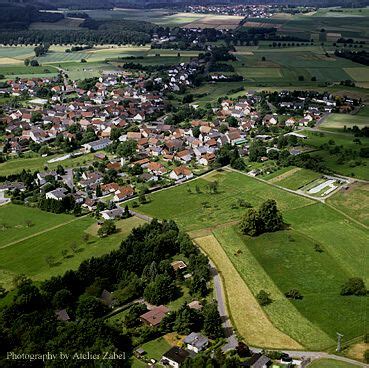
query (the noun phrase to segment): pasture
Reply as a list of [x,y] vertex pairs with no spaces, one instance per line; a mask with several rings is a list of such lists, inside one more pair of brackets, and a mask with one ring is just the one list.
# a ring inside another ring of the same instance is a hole
[[[40,281],[55,275],[61,274],[70,269],[76,269],[82,261],[93,256],[100,256],[118,247],[122,239],[128,235],[133,228],[141,225],[144,221],[135,217],[117,222],[118,233],[103,239],[91,234],[91,227],[96,220],[88,216],[76,218],[69,215],[58,215],[24,207],[12,205],[7,205],[0,208],[0,214],[2,219],[4,218],[9,227],[1,231],[5,236],[1,242],[0,253],[0,283],[7,287],[11,287],[11,279],[17,274],[23,273],[35,280]],[[25,223],[30,218],[33,224],[31,227],[26,227]]]
[[[306,146],[309,146],[316,150],[310,154],[316,156],[326,164],[326,166],[334,172],[342,175],[354,177],[367,180],[369,179],[369,172],[367,168],[369,164],[369,159],[357,156],[354,159],[352,156],[343,154],[339,155],[333,151],[335,146],[339,146],[346,150],[350,150],[358,152],[361,148],[369,146],[369,139],[364,137],[360,137],[360,144],[354,142],[354,135],[337,132],[327,131],[302,131],[301,133],[309,137],[305,142]],[[353,116],[357,119],[361,117],[353,115],[346,115],[349,117]],[[342,156],[343,160],[339,160],[340,156]]]
[[331,359],[319,359],[314,361],[306,367],[311,368],[354,368],[358,366],[349,363]]
[[344,212],[356,220],[361,222],[367,226],[369,226],[369,184],[356,182],[358,183],[351,184],[347,190],[341,190],[336,193],[328,199],[327,203]]
[[279,348],[283,347],[291,349],[296,349],[301,348],[300,344],[276,328],[267,317],[263,310],[255,299],[251,291],[242,278],[238,271],[233,265],[219,242],[213,234],[195,239],[195,243],[199,245],[204,252],[208,254],[216,266],[222,279],[226,294],[228,307],[232,313],[232,323],[237,327],[237,332],[249,342],[257,346],[273,348]]

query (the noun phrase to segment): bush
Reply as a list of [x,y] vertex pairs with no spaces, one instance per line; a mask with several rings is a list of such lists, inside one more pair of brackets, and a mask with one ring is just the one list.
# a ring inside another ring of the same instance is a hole
[[351,278],[342,286],[340,294],[344,296],[354,295],[359,296],[363,296],[367,294],[367,290],[365,286],[364,282],[362,278],[354,277],[356,278]]
[[111,220],[107,220],[101,225],[97,232],[100,237],[105,237],[116,232],[116,227],[115,223]]
[[260,290],[256,297],[258,302],[261,306],[265,306],[271,303],[272,303],[272,299],[270,298],[270,294],[267,292],[263,290]]
[[288,299],[297,300],[302,300],[303,298],[302,294],[296,289],[292,289],[285,293],[285,295]]

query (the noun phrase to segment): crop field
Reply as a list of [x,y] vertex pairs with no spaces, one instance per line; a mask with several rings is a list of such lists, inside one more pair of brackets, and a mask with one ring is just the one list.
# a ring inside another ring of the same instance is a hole
[[79,18],[68,18],[68,17],[55,22],[37,22],[31,23],[29,29],[34,30],[76,30],[81,29],[80,26],[83,21],[83,19]]
[[[51,276],[61,274],[67,270],[77,268],[82,261],[93,256],[100,256],[118,247],[122,239],[129,234],[132,229],[142,224],[143,220],[133,217],[126,220],[122,220],[117,224],[118,232],[106,238],[101,239],[92,234],[91,228],[96,220],[91,217],[84,217],[76,218],[72,216],[51,214],[37,209],[32,209],[11,205],[7,205],[0,208],[0,216],[4,216],[10,227],[2,231],[9,235],[1,241],[0,254],[0,282],[6,286],[10,286],[11,279],[17,274],[23,273],[35,280],[42,280]],[[25,228],[25,223],[29,218],[35,224],[29,228]],[[47,257],[52,257],[52,264],[48,264]],[[85,234],[89,235],[88,240],[84,239]],[[71,249],[74,242],[77,249]],[[67,251],[66,255],[62,255],[62,251]]]
[[[369,298],[339,296],[341,285],[350,277],[358,276],[369,282],[369,261],[366,246],[369,242],[369,233],[368,228],[349,219],[350,212],[346,208],[350,204],[342,203],[341,208],[345,215],[323,204],[284,191],[257,180],[235,172],[218,172],[184,185],[150,195],[151,202],[140,207],[137,211],[161,218],[172,218],[195,238],[215,262],[226,262],[219,249],[215,253],[216,243],[210,237],[215,237],[240,275],[255,296],[262,288],[271,293],[273,303],[263,309],[276,328],[302,345],[312,349],[324,349],[334,346],[336,332],[341,331],[348,339],[363,335],[369,324],[365,311],[369,306]],[[286,230],[253,238],[246,237],[240,234],[236,225],[245,208],[236,208],[237,198],[241,198],[256,206],[266,198],[275,198],[290,228]],[[294,287],[304,295],[302,300],[290,301],[284,297],[284,293]],[[215,180],[219,182],[219,194],[208,194],[206,183]],[[229,267],[221,266],[223,281],[229,285],[235,276],[228,275]],[[238,316],[237,308],[232,308],[232,319],[242,321],[242,316]],[[234,305],[236,297],[228,290],[228,304]],[[296,187],[298,182],[297,177],[289,185]],[[298,170],[290,178],[300,174]],[[316,251],[317,243],[322,251]],[[196,186],[201,193],[197,195]],[[334,307],[335,313],[330,313]]]
[[338,130],[342,130],[346,126],[347,128],[351,128],[356,125],[361,129],[365,126],[369,126],[369,121],[368,117],[358,115],[344,114],[330,114],[324,121],[320,126],[321,129]]
[[[242,46],[234,53],[237,58],[237,62],[230,62],[234,67],[236,72],[244,77],[246,81],[261,83],[275,82],[279,82],[285,85],[292,84],[296,85],[303,84],[307,84],[311,85],[318,82],[339,82],[343,80],[356,80],[362,77],[363,74],[368,72],[369,68],[361,67],[357,64],[350,61],[332,56],[327,57],[324,50],[320,47],[316,46],[309,46],[289,48],[267,48],[260,47],[251,51],[246,50]],[[317,82],[311,82],[312,77],[316,77]],[[303,80],[298,79],[302,76]]]

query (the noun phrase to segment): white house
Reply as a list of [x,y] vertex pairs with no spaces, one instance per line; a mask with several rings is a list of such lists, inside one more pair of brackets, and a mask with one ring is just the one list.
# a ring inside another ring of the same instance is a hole
[[68,193],[67,189],[63,188],[58,188],[46,193],[46,199],[53,199],[59,201],[65,198],[67,193]]
[[196,353],[200,353],[199,352],[204,350],[208,347],[209,343],[209,342],[208,338],[198,333],[193,332],[186,336],[183,341],[186,345],[187,349]]

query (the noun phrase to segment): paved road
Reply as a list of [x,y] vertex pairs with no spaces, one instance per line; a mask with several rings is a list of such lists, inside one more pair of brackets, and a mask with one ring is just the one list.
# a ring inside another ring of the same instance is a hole
[[222,320],[223,327],[225,331],[225,336],[227,341],[225,345],[222,347],[222,351],[225,352],[235,349],[238,343],[238,341],[233,329],[231,321],[228,314],[225,299],[221,278],[213,262],[210,260],[210,271],[213,278],[215,295],[217,302],[218,306],[218,310]]

